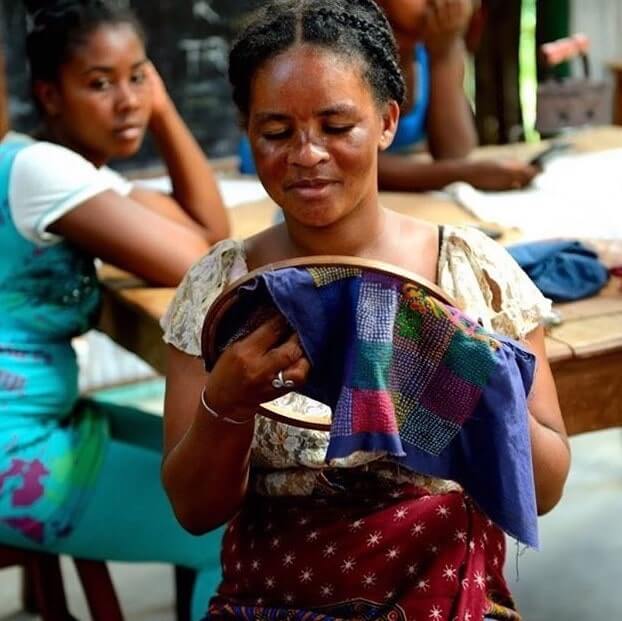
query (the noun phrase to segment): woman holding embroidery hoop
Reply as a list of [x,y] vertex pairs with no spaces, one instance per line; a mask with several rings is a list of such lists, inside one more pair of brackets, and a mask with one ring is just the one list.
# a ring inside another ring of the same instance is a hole
[[[205,619],[257,618],[264,614],[279,619],[304,613],[309,618],[412,618],[416,613],[448,620],[457,609],[476,617],[518,618],[501,573],[504,537],[467,499],[458,485],[417,475],[381,492],[378,487],[386,473],[382,460],[367,454],[325,464],[328,433],[283,425],[256,413],[261,403],[285,394],[287,381],[302,387],[310,370],[298,338],[277,315],[224,351],[208,375],[201,359],[201,329],[206,311],[227,285],[252,270],[278,261],[318,255],[337,255],[382,261],[410,271],[438,285],[490,328],[514,338],[525,339],[539,362],[528,414],[539,511],[548,512],[559,500],[568,469],[568,446],[539,323],[549,305],[502,248],[470,228],[436,226],[388,211],[379,204],[377,180],[378,154],[391,144],[405,90],[390,26],[373,1],[290,0],[270,2],[240,35],[231,52],[230,76],[236,101],[249,134],[259,176],[271,197],[284,211],[286,221],[244,241],[221,242],[187,274],[163,322],[170,353],[165,411],[165,451],[163,481],[180,522],[196,534],[230,521],[223,548],[224,579]],[[345,494],[361,484],[373,490],[365,501]],[[455,582],[459,566],[464,590]],[[491,546],[475,546],[484,536]],[[385,562],[398,562],[387,573]]]

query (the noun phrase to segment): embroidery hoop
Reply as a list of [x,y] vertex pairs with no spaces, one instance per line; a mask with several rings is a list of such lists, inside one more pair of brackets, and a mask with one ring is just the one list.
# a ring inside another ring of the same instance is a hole
[[[290,259],[272,263],[253,270],[241,277],[225,288],[211,305],[205,317],[202,329],[201,342],[202,354],[207,370],[212,369],[219,356],[217,348],[218,330],[227,313],[238,301],[240,288],[251,283],[255,278],[263,273],[291,268],[313,268],[322,267],[358,269],[400,279],[406,284],[412,283],[445,304],[458,307],[457,303],[436,284],[408,270],[382,261],[348,256],[327,255]],[[316,415],[290,410],[272,401],[259,404],[258,413],[264,416],[295,427],[325,431],[329,431],[331,426],[330,416],[320,414]]]

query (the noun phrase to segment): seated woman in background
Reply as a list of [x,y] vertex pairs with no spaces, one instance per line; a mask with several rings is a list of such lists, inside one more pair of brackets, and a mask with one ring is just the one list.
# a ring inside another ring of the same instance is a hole
[[[34,91],[42,122],[37,140],[9,132],[0,145],[0,449],[0,543],[86,558],[131,561],[158,561],[205,570],[213,585],[218,579],[219,532],[197,540],[186,533],[176,521],[160,485],[161,419],[146,413],[79,399],[77,380],[78,370],[71,339],[96,325],[101,297],[93,256],[161,285],[175,286],[192,263],[229,232],[227,218],[211,168],[177,112],[153,66],[146,57],[142,29],[130,12],[113,10],[98,0],[27,3],[33,15],[27,45]],[[175,189],[170,197],[136,188],[104,165],[112,158],[128,158],[139,149],[146,131],[151,133],[167,165]],[[5,118],[6,102],[2,92],[0,118]]]
[[[538,172],[537,168],[521,162],[489,160],[468,161],[464,159],[478,143],[471,108],[463,90],[465,57],[463,34],[472,16],[474,0],[376,0],[386,13],[397,41],[401,68],[406,80],[406,96],[395,140],[389,152],[382,154],[379,161],[379,180],[381,189],[392,191],[419,191],[436,190],[456,181],[465,181],[482,190],[497,190],[516,189],[526,186]],[[426,162],[411,156],[412,148],[425,140],[434,162]]]
[[267,4],[235,42],[230,55],[230,75],[234,97],[250,139],[260,179],[273,200],[283,209],[286,220],[246,240],[221,242],[187,273],[163,322],[169,353],[165,407],[165,453],[162,478],[178,518],[189,531],[199,534],[230,521],[223,543],[223,581],[205,619],[434,619],[519,619],[502,573],[505,551],[504,533],[484,515],[457,484],[392,468],[383,453],[358,453],[326,463],[329,433],[295,428],[256,414],[259,404],[282,395],[283,380],[302,387],[310,368],[299,341],[282,317],[275,317],[224,351],[208,375],[201,357],[201,330],[206,311],[225,286],[250,270],[281,260],[316,255],[344,255],[384,261],[409,270],[435,282],[488,328],[516,339],[524,339],[538,360],[529,406],[528,419],[538,510],[543,514],[558,504],[569,467],[569,449],[553,380],[545,352],[542,318],[550,306],[503,248],[472,228],[440,227],[384,209],[379,203],[377,176],[378,152],[388,148],[394,136],[405,89],[391,28],[373,0],[275,0]]

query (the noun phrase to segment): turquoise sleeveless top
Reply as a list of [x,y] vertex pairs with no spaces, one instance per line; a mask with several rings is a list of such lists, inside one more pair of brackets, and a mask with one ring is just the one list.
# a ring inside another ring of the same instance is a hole
[[88,497],[101,463],[108,432],[106,419],[96,406],[78,399],[78,367],[70,339],[88,330],[95,323],[100,305],[100,291],[92,258],[65,242],[41,247],[23,237],[14,224],[9,204],[9,187],[11,170],[17,154],[31,143],[27,138],[7,138],[0,147],[0,522],[39,543],[45,544],[70,533]]
[[415,101],[412,109],[400,118],[396,134],[389,150],[391,152],[398,152],[413,146],[422,141],[426,134],[426,125],[430,99],[430,74],[428,53],[424,45],[418,44],[415,48],[414,62],[417,66],[417,77]]

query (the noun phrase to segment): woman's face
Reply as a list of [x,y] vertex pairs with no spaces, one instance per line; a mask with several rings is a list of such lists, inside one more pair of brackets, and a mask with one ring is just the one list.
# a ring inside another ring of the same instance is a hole
[[58,80],[54,83],[40,82],[35,85],[36,91],[47,117],[47,121],[54,133],[64,144],[80,153],[95,164],[100,165],[112,158],[123,158],[133,155],[140,147],[150,118],[152,102],[151,88],[146,79],[145,68],[147,60],[143,43],[131,25],[126,24],[100,26],[90,35],[85,43],[76,49],[69,61],[60,68]]
[[384,111],[380,110],[356,60],[339,55],[332,51],[308,45],[301,45],[292,48],[270,60],[257,71],[251,86],[248,131],[259,177],[273,200],[283,208],[286,217],[306,226],[321,227],[330,225],[362,205],[377,206],[377,150],[386,148],[392,140],[399,112],[396,102],[387,103]]
[[429,0],[376,0],[377,4],[383,9],[394,31],[396,37],[399,41],[408,40],[412,42],[420,40],[424,34],[429,4]]

